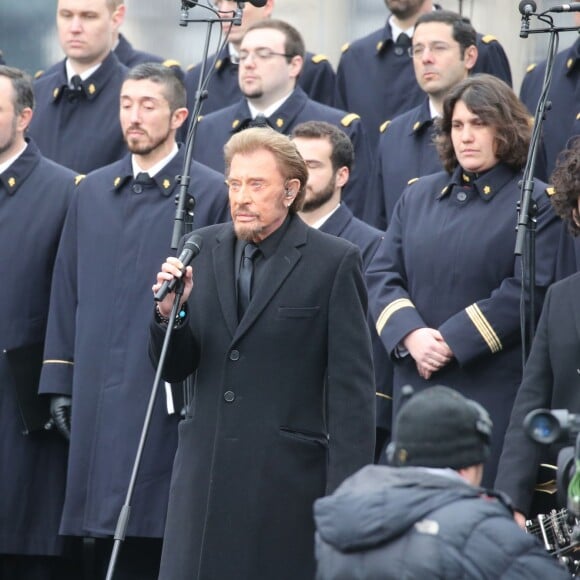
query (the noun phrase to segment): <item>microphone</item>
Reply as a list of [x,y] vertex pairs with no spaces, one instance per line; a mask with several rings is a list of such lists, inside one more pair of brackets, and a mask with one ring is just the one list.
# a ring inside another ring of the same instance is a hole
[[519,4],[519,10],[522,15],[521,22],[520,35],[519,33],[520,38],[528,38],[529,34],[530,26],[530,16],[535,13],[537,7],[536,4],[533,0],[522,0]]
[[[181,253],[178,258],[183,265],[181,272],[183,273],[192,260],[200,253],[202,245],[202,237],[196,234],[192,234],[185,243]],[[154,300],[158,302],[163,300],[169,292],[173,291],[178,282],[178,278],[172,278],[174,279],[164,281],[161,287],[154,296]]]
[[572,2],[574,3],[564,4],[550,8],[547,12],[561,13],[564,12],[580,12],[580,2]]
[[525,16],[528,16],[536,12],[537,7],[536,3],[532,0],[522,0],[519,4],[518,8],[521,14]]

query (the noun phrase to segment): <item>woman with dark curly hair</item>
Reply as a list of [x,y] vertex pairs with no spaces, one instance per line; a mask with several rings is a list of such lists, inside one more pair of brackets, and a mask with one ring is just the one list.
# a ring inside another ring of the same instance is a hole
[[580,215],[579,206],[580,184],[580,136],[572,139],[567,148],[560,154],[557,165],[552,175],[551,179],[554,191],[551,198],[553,208],[559,217],[566,223],[571,234],[576,237],[580,235]]
[[[483,484],[492,485],[513,401],[521,379],[520,300],[521,260],[514,257],[517,218],[516,206],[520,196],[521,171],[525,162],[531,131],[529,114],[514,93],[503,81],[488,75],[476,75],[461,82],[446,96],[436,144],[446,171],[421,178],[407,188],[398,203],[385,237],[368,271],[370,304],[378,331],[387,350],[394,359],[394,413],[399,408],[401,387],[409,383],[418,391],[435,384],[445,384],[482,404],[491,414],[494,424],[491,456],[486,465]],[[555,256],[560,227],[542,183],[535,182],[534,197],[537,207],[537,262],[536,291],[538,314],[546,289],[553,280]]]
[[[555,409],[566,409],[573,413],[580,413],[580,272],[554,284],[548,290],[530,355],[525,368],[522,383],[515,401],[499,466],[496,487],[510,495],[518,513],[517,518],[522,526],[526,516],[535,516],[536,506],[533,500],[538,468],[539,464],[558,465],[558,452],[565,442],[548,446],[536,444],[525,434],[522,426],[523,420],[529,411],[540,408]],[[568,147],[559,157],[552,177],[555,193],[550,197],[556,212],[566,223],[574,236],[580,235],[580,137],[569,143]]]

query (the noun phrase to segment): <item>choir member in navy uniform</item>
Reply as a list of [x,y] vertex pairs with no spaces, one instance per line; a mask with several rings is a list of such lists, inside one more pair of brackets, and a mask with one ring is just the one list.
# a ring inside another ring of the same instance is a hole
[[34,364],[29,358],[20,357],[15,362],[9,357],[17,351],[40,345],[44,340],[52,272],[62,227],[75,185],[75,173],[44,158],[32,140],[25,138],[25,132],[33,114],[33,98],[32,79],[17,69],[0,66],[0,270],[5,281],[0,309],[0,435],[2,441],[0,461],[0,578],[14,580],[58,580],[68,578],[63,567],[64,538],[58,535],[60,518],[64,496],[67,452],[66,443],[55,430],[32,431],[24,435],[25,428],[17,401],[16,380],[21,371],[16,367]]
[[[206,114],[236,103],[242,95],[238,82],[238,55],[242,39],[247,29],[252,23],[265,18],[270,18],[274,8],[275,0],[266,0],[264,7],[256,7],[247,2],[244,6],[241,25],[237,26],[224,22],[222,26],[224,34],[229,33],[228,42],[216,59],[216,54],[209,56],[206,62],[206,75],[209,71],[215,60],[215,69],[208,87],[209,93],[203,104],[202,113]],[[335,74],[333,69],[325,55],[306,52],[304,56],[304,66],[297,83],[311,99],[327,105],[333,105],[334,97]],[[188,107],[191,112],[195,99],[195,93],[198,89],[201,67],[198,63],[187,72],[185,81],[188,93]],[[230,0],[214,0],[214,4],[223,18],[230,18],[237,7],[237,2]]]
[[[565,148],[570,138],[574,135],[580,134],[580,37],[571,46],[559,52],[555,58],[552,82],[548,97],[552,104],[550,110],[546,112],[543,128],[542,154],[538,156],[538,161],[535,174],[541,179],[546,180],[551,174],[554,168],[558,154]],[[531,114],[535,113],[541,92],[546,66],[545,61],[538,65],[530,65],[522,83],[520,98],[528,108]],[[575,13],[575,24],[580,27],[580,13]]]
[[[178,450],[175,459],[159,580],[256,579],[292,580],[314,578],[314,541],[313,500],[335,489],[344,478],[373,459],[375,411],[372,354],[366,314],[366,292],[359,249],[349,242],[309,228],[296,214],[301,205],[308,175],[306,165],[289,138],[267,128],[253,128],[234,135],[224,147],[232,223],[196,230],[204,242],[192,268],[187,269],[182,307],[185,317],[173,334],[165,366],[165,380],[180,380],[195,371],[195,396],[192,413],[180,425]],[[173,301],[171,293],[158,305],[151,329],[151,356],[157,362]],[[164,263],[153,290],[180,273],[181,262],[172,257]]]
[[[384,27],[350,44],[345,44],[342,49],[342,55],[338,66],[335,99],[335,106],[360,114],[372,145],[376,145],[379,138],[379,128],[385,119],[390,119],[422,103],[424,96],[415,78],[411,58],[407,53],[417,18],[422,14],[440,8],[431,0],[384,0],[391,13]],[[479,55],[474,71],[493,74],[511,84],[511,73],[509,63],[503,48],[493,36],[477,34],[477,43]]]
[[[291,136],[308,169],[308,178],[303,206],[298,213],[307,224],[323,232],[343,238],[359,247],[363,261],[363,273],[365,273],[383,237],[383,233],[355,217],[345,204],[341,203],[342,189],[348,181],[351,167],[354,161],[354,150],[352,144],[344,132],[329,123],[318,121],[304,122],[294,128]],[[387,353],[375,329],[373,320],[369,315],[374,360],[377,412],[377,440],[375,458],[379,455],[391,431],[391,421],[392,366]]]
[[[145,356],[150,312],[150,281],[170,249],[178,178],[183,166],[184,149],[175,142],[175,133],[187,117],[185,87],[174,71],[157,63],[144,63],[131,70],[121,88],[120,117],[125,138],[132,154],[115,163],[95,171],[82,180],[66,220],[56,262],[40,391],[52,395],[54,412],[71,405],[72,423],[58,422],[64,434],[70,431],[70,451],[65,501],[60,531],[64,535],[102,537],[112,535],[125,497],[154,376],[153,368]],[[157,579],[172,460],[176,445],[179,408],[171,415],[160,389],[135,489],[128,531],[118,564],[119,578]],[[227,219],[227,198],[223,176],[195,162],[191,168],[190,192],[196,200],[194,226],[200,227]],[[105,573],[111,546],[109,540],[96,539],[97,557]]]
[[127,152],[118,118],[118,101],[120,88],[127,70],[118,60],[112,51],[113,33],[121,24],[124,6],[119,6],[117,0],[58,0],[57,13],[57,25],[60,43],[66,58],[46,73],[39,76],[35,83],[36,112],[30,127],[30,133],[44,155],[80,173],[85,173],[118,160]]
[[384,230],[402,192],[410,180],[442,170],[442,165],[434,144],[435,119],[441,115],[445,95],[449,89],[468,76],[477,59],[476,33],[468,20],[453,12],[439,10],[422,14],[417,21],[411,47],[415,76],[419,85],[428,96],[422,104],[382,124],[375,170],[373,176],[374,183],[368,196],[365,211],[365,220]]
[[[553,106],[546,113],[542,128],[543,135],[536,161],[535,175],[541,179],[547,179],[552,173],[559,153],[564,150],[574,136],[580,134],[580,39],[576,39],[572,46],[559,52],[555,58],[552,81],[548,97]],[[562,227],[556,274],[558,280],[580,271],[580,239],[571,237],[566,227]],[[545,61],[539,65],[530,65],[524,78],[520,92],[520,97],[531,113],[535,113],[541,91],[546,65]],[[574,14],[576,26],[580,26],[580,13]]]
[[302,122],[314,120],[326,121],[343,129],[354,144],[356,159],[351,178],[343,194],[343,200],[358,218],[362,216],[371,166],[371,157],[365,132],[358,115],[346,113],[311,100],[295,82],[303,67],[304,44],[302,38],[296,29],[283,21],[268,19],[256,22],[249,27],[242,41],[240,52],[239,83],[244,97],[235,104],[200,118],[193,157],[218,171],[223,165],[223,146],[233,134],[252,125],[267,124],[283,134],[290,134],[294,126]]
[[[510,496],[516,510],[516,520],[524,528],[526,516],[534,518],[540,505],[535,490],[539,477],[539,469],[542,464],[558,466],[558,452],[568,442],[560,441],[550,445],[537,444],[524,432],[523,420],[529,412],[538,409],[566,409],[571,413],[580,413],[580,374],[578,362],[580,313],[578,299],[580,292],[580,274],[577,273],[551,286],[548,291],[532,347],[514,405],[494,487]],[[555,191],[550,198],[557,214],[561,217],[576,239],[580,233],[580,138],[575,138],[568,149],[561,153],[551,179]]]
[[[378,331],[386,348],[394,359],[394,412],[399,409],[402,385],[410,384],[416,389],[424,389],[435,382],[447,384],[479,402],[489,410],[495,425],[491,453],[484,477],[485,487],[493,484],[504,435],[512,406],[521,378],[522,355],[520,332],[521,260],[514,257],[516,209],[520,196],[521,170],[526,160],[531,130],[527,110],[509,87],[495,76],[481,74],[468,78],[454,87],[445,98],[438,147],[446,171],[421,178],[406,189],[396,207],[382,244],[368,271],[370,303]],[[538,205],[536,239],[536,306],[538,315],[547,287],[552,283],[558,239],[561,225],[551,208],[544,184],[535,182],[534,199]]]

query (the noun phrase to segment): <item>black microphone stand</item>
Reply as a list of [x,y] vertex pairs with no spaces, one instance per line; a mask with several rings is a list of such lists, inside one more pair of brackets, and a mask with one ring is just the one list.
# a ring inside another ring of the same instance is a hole
[[[217,59],[227,42],[229,34],[223,35],[221,31],[221,23],[230,22],[234,25],[241,25],[243,2],[239,2],[237,10],[232,13],[232,18],[222,18],[214,8],[195,0],[181,0],[180,26],[186,26],[191,22],[203,22],[208,23],[201,62],[201,73],[193,107],[190,113],[191,119],[186,139],[184,160],[182,175],[177,177],[180,183],[171,246],[172,250],[177,250],[181,238],[192,230],[194,216],[195,198],[189,194],[193,150],[198,120],[204,101],[208,94],[207,87],[214,71]],[[180,299],[183,293],[183,281],[181,278],[175,289],[175,298],[154,380],[135,459],[125,500],[120,512],[115,531],[113,547],[107,570],[106,580],[113,580],[115,570],[122,543],[125,539],[131,511],[131,501],[147,436],[160,381],[173,329],[173,324],[178,312]],[[219,46],[209,74],[206,78],[206,68],[213,25],[220,23]],[[184,407],[186,414],[190,407],[192,395],[191,377],[185,381],[184,394]],[[189,9],[198,6],[211,13],[210,17],[189,19]]]
[[175,287],[175,297],[166,332],[149,400],[139,442],[135,460],[133,465],[125,500],[120,513],[114,535],[114,542],[106,576],[106,580],[112,580],[122,543],[125,539],[131,511],[131,501],[150,424],[163,368],[169,345],[179,307],[184,287],[183,278],[180,278]]
[[[534,174],[537,156],[541,139],[542,128],[546,113],[550,108],[548,96],[552,81],[554,62],[558,49],[559,32],[577,30],[577,27],[558,27],[554,26],[553,18],[546,12],[538,14],[523,14],[521,24],[520,37],[527,38],[529,34],[539,34],[546,33],[550,35],[546,66],[541,93],[534,116],[534,124],[521,184],[521,193],[517,208],[518,214],[515,250],[515,256],[522,256],[522,285],[520,305],[520,323],[522,347],[522,367],[527,359],[529,348],[535,333],[535,278],[536,274],[535,261],[535,235],[537,206],[532,197],[534,186]],[[531,16],[536,16],[538,20],[547,24],[547,28],[530,29],[529,22]]]

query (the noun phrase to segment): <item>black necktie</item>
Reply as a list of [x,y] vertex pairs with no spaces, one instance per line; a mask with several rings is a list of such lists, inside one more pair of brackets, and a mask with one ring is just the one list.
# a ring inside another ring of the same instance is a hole
[[253,260],[260,251],[258,247],[252,243],[249,243],[244,247],[242,261],[240,267],[238,281],[238,311],[239,319],[242,318],[249,304],[251,297],[252,283],[254,267],[254,263]]
[[262,128],[270,126],[265,115],[261,114],[257,114],[256,117],[249,122],[248,127],[258,127]]
[[132,186],[132,190],[136,193],[142,193],[143,189],[154,183],[153,178],[146,172],[139,172],[135,178]]
[[410,37],[406,33],[402,32],[397,38],[395,45],[395,49],[394,51],[397,56],[407,55],[412,43]]
[[75,75],[70,79],[70,83],[73,87],[69,86],[66,87],[67,97],[69,101],[74,101],[79,98],[85,96],[85,91],[83,83],[81,78],[79,75]]

